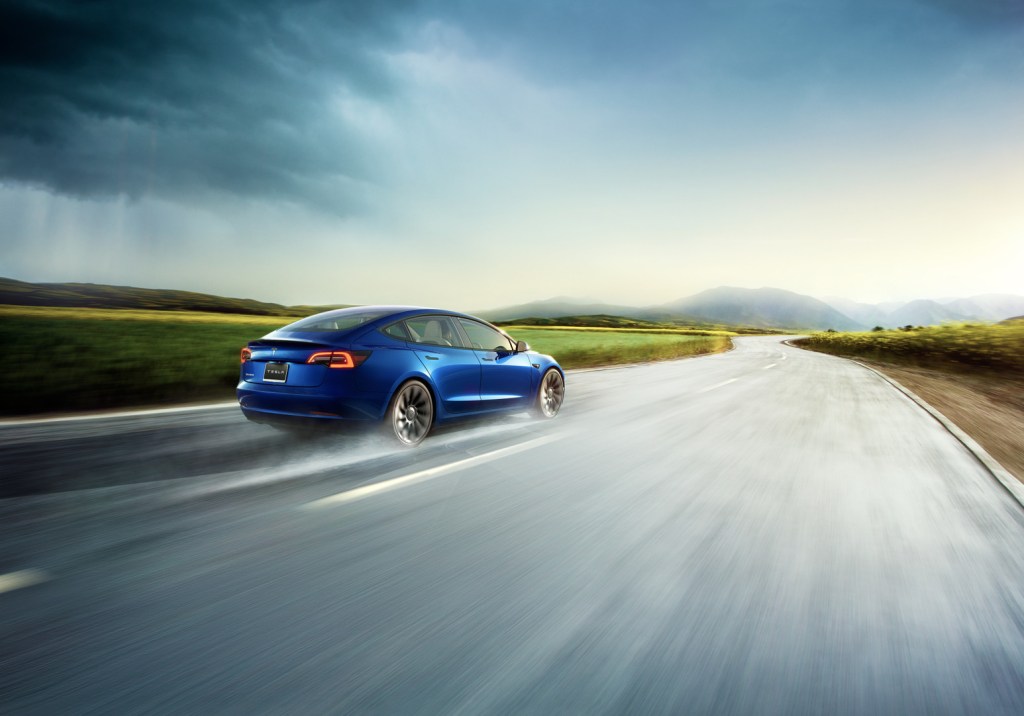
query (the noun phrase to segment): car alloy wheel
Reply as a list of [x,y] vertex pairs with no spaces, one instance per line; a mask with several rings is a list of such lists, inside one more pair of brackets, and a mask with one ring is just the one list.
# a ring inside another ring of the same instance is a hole
[[433,422],[433,402],[429,390],[420,381],[412,381],[402,386],[392,401],[390,412],[392,428],[396,437],[404,444],[408,446],[418,445],[426,437],[430,430]]
[[561,373],[556,368],[550,368],[542,378],[539,390],[537,406],[539,414],[547,418],[553,418],[558,412],[564,399],[564,380]]

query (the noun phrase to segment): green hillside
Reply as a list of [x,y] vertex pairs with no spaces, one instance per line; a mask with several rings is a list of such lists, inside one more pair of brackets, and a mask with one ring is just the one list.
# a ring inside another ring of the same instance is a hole
[[225,297],[195,292],[83,283],[30,283],[0,277],[0,304],[8,305],[182,311],[193,311],[234,314],[285,316],[303,316],[341,306],[287,306],[250,299]]
[[555,318],[539,317],[518,318],[502,321],[502,324],[526,326],[569,326],[619,328],[674,328],[674,324],[662,323],[613,315],[583,315],[563,316]]

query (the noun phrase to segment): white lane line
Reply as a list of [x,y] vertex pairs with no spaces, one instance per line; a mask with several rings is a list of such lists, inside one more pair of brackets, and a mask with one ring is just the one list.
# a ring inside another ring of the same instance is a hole
[[223,409],[238,405],[237,401],[163,408],[101,413],[95,413],[84,415],[56,417],[7,420],[0,420],[0,428],[7,427],[37,425],[53,423],[72,422],[156,415]]
[[307,503],[304,507],[311,508],[328,507],[361,499],[371,495],[395,489],[415,482],[422,481],[491,461],[504,456],[522,452],[561,439],[561,436],[547,436],[524,443],[496,450],[452,463],[431,468],[407,475],[341,492]]
[[7,592],[41,583],[49,580],[51,577],[41,570],[29,569],[0,575],[0,593]]
[[764,366],[763,370],[771,369],[772,368],[776,367],[777,363],[773,363],[766,366]]
[[733,378],[703,389],[696,392],[699,394],[707,392],[719,388],[739,380],[738,378]]

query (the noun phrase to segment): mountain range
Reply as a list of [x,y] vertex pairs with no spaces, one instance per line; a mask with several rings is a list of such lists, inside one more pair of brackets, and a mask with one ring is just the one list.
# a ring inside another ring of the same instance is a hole
[[576,315],[608,315],[676,323],[738,325],[764,328],[803,329],[867,330],[877,326],[892,328],[908,325],[934,325],[952,321],[999,321],[1024,314],[1024,296],[1004,294],[986,294],[966,298],[922,299],[901,303],[865,304],[838,297],[817,298],[777,288],[750,289],[731,287],[717,287],[666,304],[638,307],[614,305],[563,297],[478,312],[484,317],[501,323],[526,318],[554,318]]
[[[628,306],[581,300],[565,296],[474,313],[495,322],[507,323],[526,318],[550,319],[571,316],[601,316],[692,325],[746,326],[757,328],[808,330],[812,329],[865,330],[878,326],[892,328],[908,325],[934,325],[950,321],[998,321],[1024,315],[1024,295],[988,294],[963,298],[923,299],[900,303],[865,304],[838,297],[817,298],[776,288],[751,289],[730,287],[718,287],[667,303],[650,306]],[[338,306],[286,306],[249,299],[231,298],[194,292],[79,283],[30,283],[0,277],[0,304],[17,305],[208,311],[224,313],[293,316],[307,315]]]

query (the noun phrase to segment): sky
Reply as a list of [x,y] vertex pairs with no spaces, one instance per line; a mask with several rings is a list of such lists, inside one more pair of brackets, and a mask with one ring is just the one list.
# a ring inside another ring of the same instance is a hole
[[695,0],[688,2],[579,0],[405,1],[188,0],[152,4],[136,0],[6,0],[0,7],[0,276],[30,281],[76,281],[192,290],[294,304],[371,303],[432,305],[472,311],[564,295],[636,306],[668,302],[714,286],[773,287],[869,302],[1024,292],[1024,3],[1019,0]]

